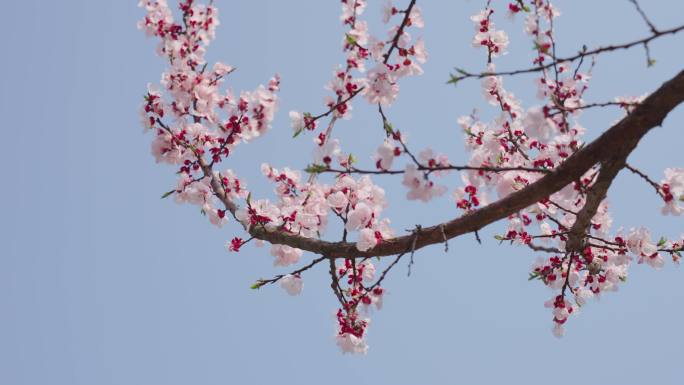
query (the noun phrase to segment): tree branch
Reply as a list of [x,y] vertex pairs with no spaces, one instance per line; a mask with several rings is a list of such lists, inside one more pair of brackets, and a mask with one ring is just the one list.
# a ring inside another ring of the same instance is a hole
[[[437,166],[431,167],[420,164],[417,168],[417,170],[430,172],[454,170],[459,171],[467,170],[476,171],[491,172],[496,173],[514,171],[522,171],[547,174],[552,172],[552,169],[548,169],[527,167],[494,167],[484,166],[480,167],[472,166],[459,166],[455,165]],[[391,175],[402,174],[406,172],[405,170],[365,170],[352,167],[348,169],[334,169],[330,168],[324,170],[316,171],[316,173],[356,174]]]
[[[529,206],[561,189],[581,176],[592,167],[599,162],[609,166],[614,162],[619,162],[619,157],[628,155],[636,146],[641,138],[653,127],[660,126],[669,112],[684,101],[684,71],[682,71],[650,95],[634,111],[612,127],[591,143],[572,155],[562,164],[544,177],[520,190],[494,203],[447,222],[424,228],[416,238],[416,250],[432,244],[440,243],[463,234],[475,231]],[[406,235],[385,240],[377,246],[365,252],[359,251],[354,243],[344,242],[331,242],[298,236],[277,231],[270,231],[262,227],[251,227],[248,232],[256,238],[276,244],[284,244],[304,250],[334,258],[347,258],[396,255],[410,249],[414,239],[414,235]],[[204,172],[212,177],[211,185],[218,198],[223,202],[227,209],[232,211],[236,209],[235,204],[227,198],[217,178],[200,162]],[[606,178],[610,175],[605,171]]]
[[626,163],[625,168],[627,169],[641,178],[645,180],[648,184],[652,186],[656,192],[660,197],[664,198],[664,195],[662,191],[662,187],[657,183],[650,178],[649,176],[632,166]]
[[452,75],[448,83],[456,83],[464,79],[473,78],[479,79],[491,76],[506,76],[538,72],[551,68],[560,63],[567,62],[572,62],[584,57],[618,50],[627,49],[635,46],[642,45],[647,46],[653,40],[665,35],[674,34],[684,30],[684,24],[677,27],[661,31],[658,31],[647,37],[627,43],[616,45],[610,45],[598,48],[588,51],[581,51],[576,55],[564,58],[556,58],[551,62],[547,64],[528,68],[510,71],[473,73],[457,68],[456,71],[461,75]]

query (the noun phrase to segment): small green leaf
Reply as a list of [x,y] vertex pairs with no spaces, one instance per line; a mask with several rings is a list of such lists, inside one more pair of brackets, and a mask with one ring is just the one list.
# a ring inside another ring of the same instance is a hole
[[684,202],[684,195],[681,195],[679,198],[680,201]]
[[164,199],[168,197],[176,192],[175,188],[174,190],[171,190],[165,193],[161,196],[161,199]]
[[654,66],[656,64],[656,60],[654,59],[648,59],[647,62],[647,66],[650,67]]
[[661,237],[657,245],[658,247],[662,246],[666,243],[667,239],[665,237]]
[[317,164],[314,164],[307,166],[305,170],[307,173],[314,174],[318,174],[328,169],[328,167],[324,165]]
[[354,156],[353,154],[349,154],[348,159],[348,165],[352,166],[351,165],[357,162],[357,160]]
[[466,71],[460,68],[454,68],[454,69],[457,73],[461,75],[461,76],[450,74],[450,78],[447,82],[447,84],[452,84],[456,85],[462,78],[469,75],[470,74]]
[[523,5],[522,8],[523,11],[527,13],[531,12],[531,10],[527,5]]
[[501,241],[505,239],[505,238],[500,235],[496,235],[493,237],[497,240]]
[[460,79],[456,76],[452,74],[450,74],[450,78],[447,82],[446,84],[451,84],[456,85]]
[[260,281],[257,281],[257,282],[250,286],[250,289],[254,290],[258,290],[264,284]]
[[355,45],[357,42],[355,38],[351,35],[350,34],[346,34],[346,42],[351,45]]
[[391,123],[389,121],[385,120],[384,123],[384,128],[386,132],[386,135],[389,136],[393,134],[393,127]]

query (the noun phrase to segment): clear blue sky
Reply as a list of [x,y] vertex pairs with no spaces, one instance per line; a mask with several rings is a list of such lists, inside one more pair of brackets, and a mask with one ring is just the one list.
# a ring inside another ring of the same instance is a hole
[[[478,245],[471,235],[451,241],[448,255],[438,246],[419,251],[411,278],[401,265],[387,281],[385,309],[374,314],[369,336],[370,353],[364,357],[341,355],[333,341],[335,303],[322,268],[307,273],[303,295],[292,299],[276,286],[255,292],[248,288],[256,278],[277,274],[267,249],[249,247],[238,255],[224,252],[224,241],[239,233],[235,225],[215,230],[195,209],[158,198],[174,184],[173,170],[155,165],[138,120],[138,108],[147,82],[158,80],[165,63],[153,54],[154,43],[135,29],[142,12],[133,1],[57,1],[19,0],[3,2],[0,108],[3,118],[3,148],[0,155],[6,174],[0,190],[0,385],[63,385],[300,384],[481,384],[496,383],[681,384],[684,347],[684,271],[669,265],[660,273],[636,264],[622,289],[584,307],[581,316],[572,318],[564,339],[553,338],[549,313],[542,304],[552,293],[537,282],[527,282],[527,272],[536,255],[526,250],[499,245],[491,237],[500,225],[483,230],[484,245]],[[218,1],[222,23],[208,57],[240,68],[230,79],[235,90],[251,89],[277,71],[282,75],[282,105],[270,135],[239,149],[230,166],[246,177],[255,194],[267,197],[271,189],[258,174],[261,161],[303,168],[309,160],[310,138],[292,139],[286,112],[292,109],[320,111],[324,85],[335,65],[342,60],[338,1]],[[482,5],[481,1],[430,1],[420,1],[426,18],[424,34],[431,57],[423,77],[404,80],[399,101],[387,111],[397,127],[409,133],[414,149],[430,145],[459,162],[465,159],[457,117],[482,104],[476,81],[454,88],[444,84],[453,65],[476,70],[483,68],[484,54],[469,47],[473,27],[468,18]],[[654,89],[682,69],[683,35],[663,39],[650,47],[658,65],[647,70],[642,49],[600,57],[587,100],[604,101],[616,95],[639,95]],[[649,33],[627,0],[557,1],[563,15],[557,23],[561,54],[573,54],[582,45],[629,41]],[[682,218],[660,217],[658,201],[649,187],[630,175],[622,175],[610,193],[616,227],[648,225],[656,235],[680,235],[684,230]],[[683,166],[684,108],[678,108],[629,159],[659,180],[665,167]],[[447,199],[428,205],[405,201],[397,180],[384,182],[392,205],[387,213],[399,231],[420,222],[428,225],[455,215]],[[343,144],[353,144],[359,136],[372,139],[353,151],[363,160],[382,139],[377,114],[357,103],[355,118],[336,127]],[[511,54],[499,61],[501,70],[527,64],[531,50],[520,25],[499,19],[498,25],[511,32]],[[660,28],[684,23],[684,1],[641,1],[645,9]],[[586,114],[583,122],[594,138],[620,116],[616,110]],[[530,106],[532,102],[531,78],[522,77],[505,83]],[[378,34],[380,1],[371,1],[366,15]]]

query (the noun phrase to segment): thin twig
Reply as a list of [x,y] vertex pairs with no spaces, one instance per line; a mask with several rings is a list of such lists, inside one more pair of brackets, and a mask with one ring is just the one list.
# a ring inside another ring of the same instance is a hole
[[654,188],[656,192],[660,197],[664,198],[664,195],[661,188],[660,184],[659,184],[652,180],[649,176],[632,166],[626,163],[625,168],[642,178],[644,180]]
[[416,225],[416,229],[412,231],[414,235],[413,241],[411,247],[410,261],[408,265],[408,272],[407,274],[410,278],[412,270],[412,266],[414,263],[414,256],[416,248],[416,244],[418,237],[419,234],[422,228],[420,225]]
[[479,79],[491,76],[509,76],[521,74],[538,72],[550,68],[559,63],[566,62],[572,62],[586,56],[599,54],[618,50],[627,49],[640,45],[647,44],[653,40],[663,36],[677,33],[684,30],[684,24],[667,30],[659,31],[649,36],[632,42],[616,45],[612,45],[601,47],[588,51],[581,51],[577,54],[569,57],[556,59],[549,63],[535,67],[510,71],[492,72],[471,73],[461,69],[457,69],[457,72],[462,75],[451,75],[450,83],[455,83],[464,79],[473,78]]
[[642,9],[639,4],[636,0],[629,0],[635,7],[637,11],[648,26],[650,29],[652,33],[657,34],[658,30],[655,26],[650,20]]
[[[494,172],[494,173],[515,171],[519,171],[539,173],[549,174],[553,171],[552,169],[525,167],[490,167],[484,166],[480,167],[470,166],[461,166],[451,165],[428,167],[430,166],[419,165],[416,170],[429,172],[455,170],[456,171],[462,171],[466,170],[473,171]],[[365,170],[351,167],[348,169],[332,169],[316,170],[315,173],[327,173],[350,174],[362,174],[385,175],[391,175],[402,174],[406,172],[406,170]]]
[[[281,279],[287,275],[281,274],[277,275],[270,279],[261,279],[257,280],[257,281],[253,287],[256,289],[268,284],[273,284],[277,282]],[[293,271],[288,275],[297,275],[311,268],[326,259],[327,257],[323,256],[313,260],[313,261],[299,269]],[[247,241],[242,244],[244,245]]]
[[447,253],[449,249],[448,240],[444,231],[444,226],[443,223],[440,227],[443,239],[444,239],[444,249],[445,253]]
[[407,8],[404,12],[404,17],[395,35],[392,40],[392,44],[391,45],[387,52],[383,55],[384,57],[383,63],[387,64],[391,55],[392,51],[398,47],[399,40],[402,34],[410,19],[410,15],[413,8],[417,0],[411,0],[411,1]]

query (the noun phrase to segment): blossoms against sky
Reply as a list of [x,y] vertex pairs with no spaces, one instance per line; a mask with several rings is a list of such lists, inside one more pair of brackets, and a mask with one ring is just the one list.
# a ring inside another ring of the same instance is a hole
[[[178,174],[177,186],[164,196],[173,195],[176,202],[197,205],[210,223],[219,227],[236,220],[246,231],[267,231],[321,240],[330,221],[341,221],[344,231],[342,242],[352,239],[358,252],[368,252],[399,235],[383,212],[387,208],[386,191],[374,182],[372,174],[400,174],[407,199],[427,202],[445,196],[452,200],[454,213],[467,214],[531,185],[583,147],[585,130],[579,120],[594,63],[561,62],[538,72],[532,83],[541,102],[528,108],[505,86],[503,77],[496,75],[496,61],[504,59],[511,39],[495,22],[499,13],[514,19],[522,15],[522,27],[534,44],[531,64],[540,66],[555,59],[553,21],[561,14],[548,0],[516,1],[498,9],[488,6],[470,18],[474,26],[473,47],[484,51],[486,76],[481,77],[481,93],[497,114],[491,121],[483,121],[474,113],[457,119],[470,158],[465,166],[453,166],[447,156],[427,147],[414,156],[405,134],[394,128],[387,113],[401,94],[401,79],[422,74],[428,55],[423,38],[410,35],[426,24],[415,0],[402,7],[389,0],[382,7],[382,21],[388,25],[385,37],[371,34],[368,22],[360,18],[367,7],[366,0],[342,0],[340,19],[346,30],[340,41],[344,61],[333,68],[321,114],[290,110],[288,114],[294,135],[312,135],[313,148],[308,177],[291,168],[261,164],[262,173],[273,185],[275,200],[250,191],[235,171],[221,166],[241,145],[268,133],[278,112],[280,77],[275,75],[254,89],[233,94],[225,85],[235,69],[227,63],[206,63],[205,54],[219,24],[218,8],[188,0],[180,1],[178,12],[170,8],[166,0],[143,0],[139,3],[146,13],[138,28],[158,39],[157,52],[168,63],[159,85],[149,84],[141,112],[142,126],[154,135],[150,150],[157,162],[171,165]],[[532,266],[529,278],[547,286],[553,293],[544,305],[550,309],[554,335],[563,336],[566,323],[586,301],[616,290],[625,281],[633,261],[659,269],[664,265],[666,256],[678,264],[684,240],[655,239],[646,228],[613,231],[608,201],[602,202],[592,219],[582,250],[566,250],[570,230],[587,200],[587,192],[596,181],[601,168],[595,166],[578,180],[508,218],[499,240],[526,246],[541,255]],[[336,314],[335,342],[344,353],[367,353],[366,339],[371,312],[381,309],[385,292],[381,282],[403,253],[383,270],[368,258],[330,259],[331,287],[340,304]],[[366,102],[378,108],[381,119],[372,170],[357,169],[357,159],[335,138],[334,125],[340,119],[351,120],[353,104]],[[304,265],[291,273],[257,281],[254,288],[277,282],[290,296],[302,293],[304,271],[327,258],[314,259],[297,247],[274,243],[269,247],[274,266],[289,268]],[[663,215],[681,215],[684,210],[684,168],[668,168],[661,183],[651,182],[664,203]],[[615,102],[629,114],[644,98],[620,97]],[[225,247],[236,253],[254,237],[233,237]],[[448,183],[457,180],[449,195]]]

